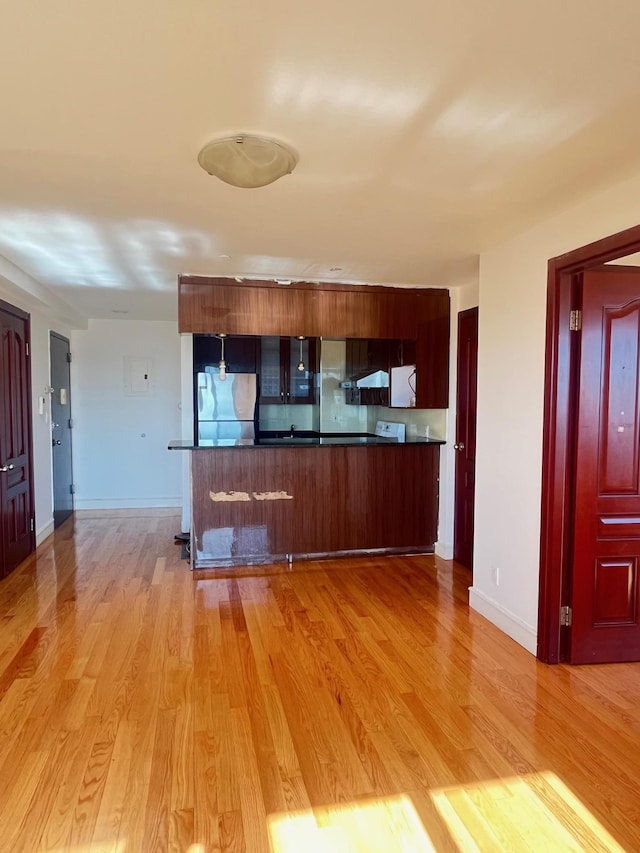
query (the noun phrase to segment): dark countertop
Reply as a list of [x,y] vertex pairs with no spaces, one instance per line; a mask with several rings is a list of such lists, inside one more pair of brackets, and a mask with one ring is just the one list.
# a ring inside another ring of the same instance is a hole
[[370,434],[336,433],[311,435],[297,435],[293,437],[283,436],[264,436],[254,439],[229,439],[209,440],[206,444],[196,445],[191,440],[176,440],[169,442],[168,450],[201,450],[239,446],[251,448],[268,447],[309,447],[318,446],[401,445],[405,444],[444,445],[445,441],[440,439],[415,436],[410,436],[403,442]]

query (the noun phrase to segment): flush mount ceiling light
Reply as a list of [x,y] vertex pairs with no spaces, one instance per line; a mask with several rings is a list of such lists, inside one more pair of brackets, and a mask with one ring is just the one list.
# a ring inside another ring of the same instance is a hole
[[198,156],[198,162],[205,171],[234,186],[246,188],[255,188],[265,186],[292,172],[297,163],[297,156],[295,152],[279,141],[265,137],[250,135],[239,135],[211,141],[203,147]]

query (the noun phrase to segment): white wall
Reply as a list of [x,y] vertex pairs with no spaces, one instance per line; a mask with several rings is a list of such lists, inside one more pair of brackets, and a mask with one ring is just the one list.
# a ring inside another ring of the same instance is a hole
[[[49,337],[50,331],[54,331],[66,337],[70,337],[70,330],[67,324],[48,313],[44,305],[36,309],[37,302],[26,292],[22,292],[14,286],[0,278],[0,298],[14,306],[30,313],[31,335],[30,360],[31,364],[34,496],[36,542],[38,546],[53,530],[52,446],[51,441],[50,410],[50,397],[44,390],[50,385],[50,358]],[[46,401],[45,411],[43,415],[38,415],[38,398],[44,396]]]
[[[77,509],[100,508],[178,506],[182,504],[181,456],[179,452],[167,450],[167,443],[181,435],[180,341],[176,322],[111,320],[91,320],[87,331],[74,331],[71,338],[72,368],[73,459]],[[125,393],[124,357],[147,358],[152,362],[149,396],[130,396]]]
[[640,176],[622,183],[550,219],[483,254],[480,260],[478,431],[476,479],[476,523],[473,584],[469,603],[529,650],[536,653],[537,633],[542,447],[547,259],[640,223]]

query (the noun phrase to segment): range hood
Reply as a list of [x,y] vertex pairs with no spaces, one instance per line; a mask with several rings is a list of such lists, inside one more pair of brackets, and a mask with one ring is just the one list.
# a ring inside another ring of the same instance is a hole
[[359,377],[354,377],[356,388],[385,388],[389,387],[389,374],[387,371],[379,370],[374,372],[368,373]]

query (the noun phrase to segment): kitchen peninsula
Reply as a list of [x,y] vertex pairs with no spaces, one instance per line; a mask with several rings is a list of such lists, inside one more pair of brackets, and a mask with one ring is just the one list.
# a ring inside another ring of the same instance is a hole
[[192,505],[192,564],[194,568],[276,562],[304,557],[345,555],[351,552],[411,553],[432,551],[437,534],[439,440],[422,438],[399,443],[374,436],[331,436],[282,438],[263,441],[240,439],[242,445],[197,447],[186,442],[173,442],[169,447],[191,451]]
[[[447,290],[304,284],[285,286],[272,282],[245,282],[184,276],[180,278],[179,331],[194,335],[194,410],[196,414],[193,439],[172,442],[169,449],[189,452],[191,481],[191,559],[193,568],[280,562],[293,559],[368,553],[412,553],[432,551],[437,537],[439,453],[443,441],[415,429],[399,441],[372,434],[372,417],[390,413],[392,421],[403,413],[386,408],[381,394],[375,412],[363,406],[345,406],[345,389],[354,385],[337,372],[325,407],[335,421],[335,405],[347,421],[358,417],[367,431],[343,433],[334,422],[280,433],[265,427],[265,419],[284,416],[300,425],[304,413],[318,410],[320,387],[311,364],[324,345],[345,349],[353,371],[378,367],[381,352],[390,369],[413,377],[412,398],[405,418],[431,410],[444,412],[448,404],[449,296]],[[216,398],[220,370],[239,385],[233,406],[239,411],[233,437],[224,433],[229,424],[213,412],[228,409]],[[260,402],[252,424],[246,411],[254,384]],[[357,351],[350,343],[358,340],[366,346]],[[277,364],[280,339],[280,370]]]

